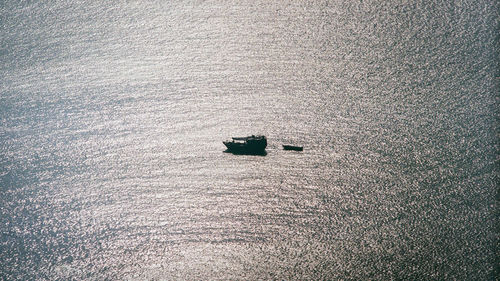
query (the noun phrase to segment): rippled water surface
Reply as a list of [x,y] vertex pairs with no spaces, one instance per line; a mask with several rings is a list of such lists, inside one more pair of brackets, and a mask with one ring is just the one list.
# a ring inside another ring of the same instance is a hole
[[[496,46],[498,15],[495,1],[420,1],[405,3],[394,1],[136,1],[6,1],[0,5],[0,280],[219,280],[294,279],[413,280],[491,280],[495,278],[496,213],[498,97]],[[224,152],[223,139],[254,134],[266,134],[269,143],[266,156],[236,155]],[[304,152],[283,151],[282,144],[304,145]]]

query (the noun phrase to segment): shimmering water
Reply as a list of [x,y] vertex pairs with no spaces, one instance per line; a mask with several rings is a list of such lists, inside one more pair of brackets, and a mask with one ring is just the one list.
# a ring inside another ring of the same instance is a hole
[[[52,1],[9,1],[0,3],[0,279],[5,280],[254,280],[258,279],[447,280],[491,280],[495,278],[496,210],[498,106],[497,47],[498,8],[495,1],[235,1]],[[265,133],[269,141],[267,157],[223,154],[225,138]],[[284,142],[305,146],[304,152],[282,151]]]

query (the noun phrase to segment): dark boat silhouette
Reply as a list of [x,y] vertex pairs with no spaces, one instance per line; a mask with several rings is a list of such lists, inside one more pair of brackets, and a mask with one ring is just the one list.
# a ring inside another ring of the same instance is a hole
[[283,145],[283,149],[286,150],[302,151],[303,151],[303,147],[301,146],[285,145]]
[[227,151],[236,154],[264,155],[266,154],[265,148],[267,147],[267,140],[265,136],[257,136],[253,135],[246,137],[232,137],[232,141],[223,141],[224,145],[227,147]]

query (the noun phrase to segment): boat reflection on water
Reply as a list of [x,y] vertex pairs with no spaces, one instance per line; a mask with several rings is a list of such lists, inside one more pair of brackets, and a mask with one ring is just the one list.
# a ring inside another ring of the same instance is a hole
[[223,143],[228,149],[224,152],[228,152],[239,155],[259,155],[264,156],[268,154],[265,149],[267,146],[267,140],[265,136],[257,136],[253,135],[246,137],[233,137],[231,141],[223,141]]

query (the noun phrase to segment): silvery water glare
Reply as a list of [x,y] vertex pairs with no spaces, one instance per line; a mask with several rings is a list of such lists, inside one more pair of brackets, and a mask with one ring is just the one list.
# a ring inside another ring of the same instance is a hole
[[[421,1],[301,0],[167,1],[20,0],[0,2],[0,280],[492,280],[496,278],[497,205],[498,163],[497,159],[498,105],[497,50],[498,5],[494,0]],[[224,152],[224,139],[264,134],[268,139],[267,155],[240,155]],[[283,150],[282,144],[303,146],[303,152]]]

